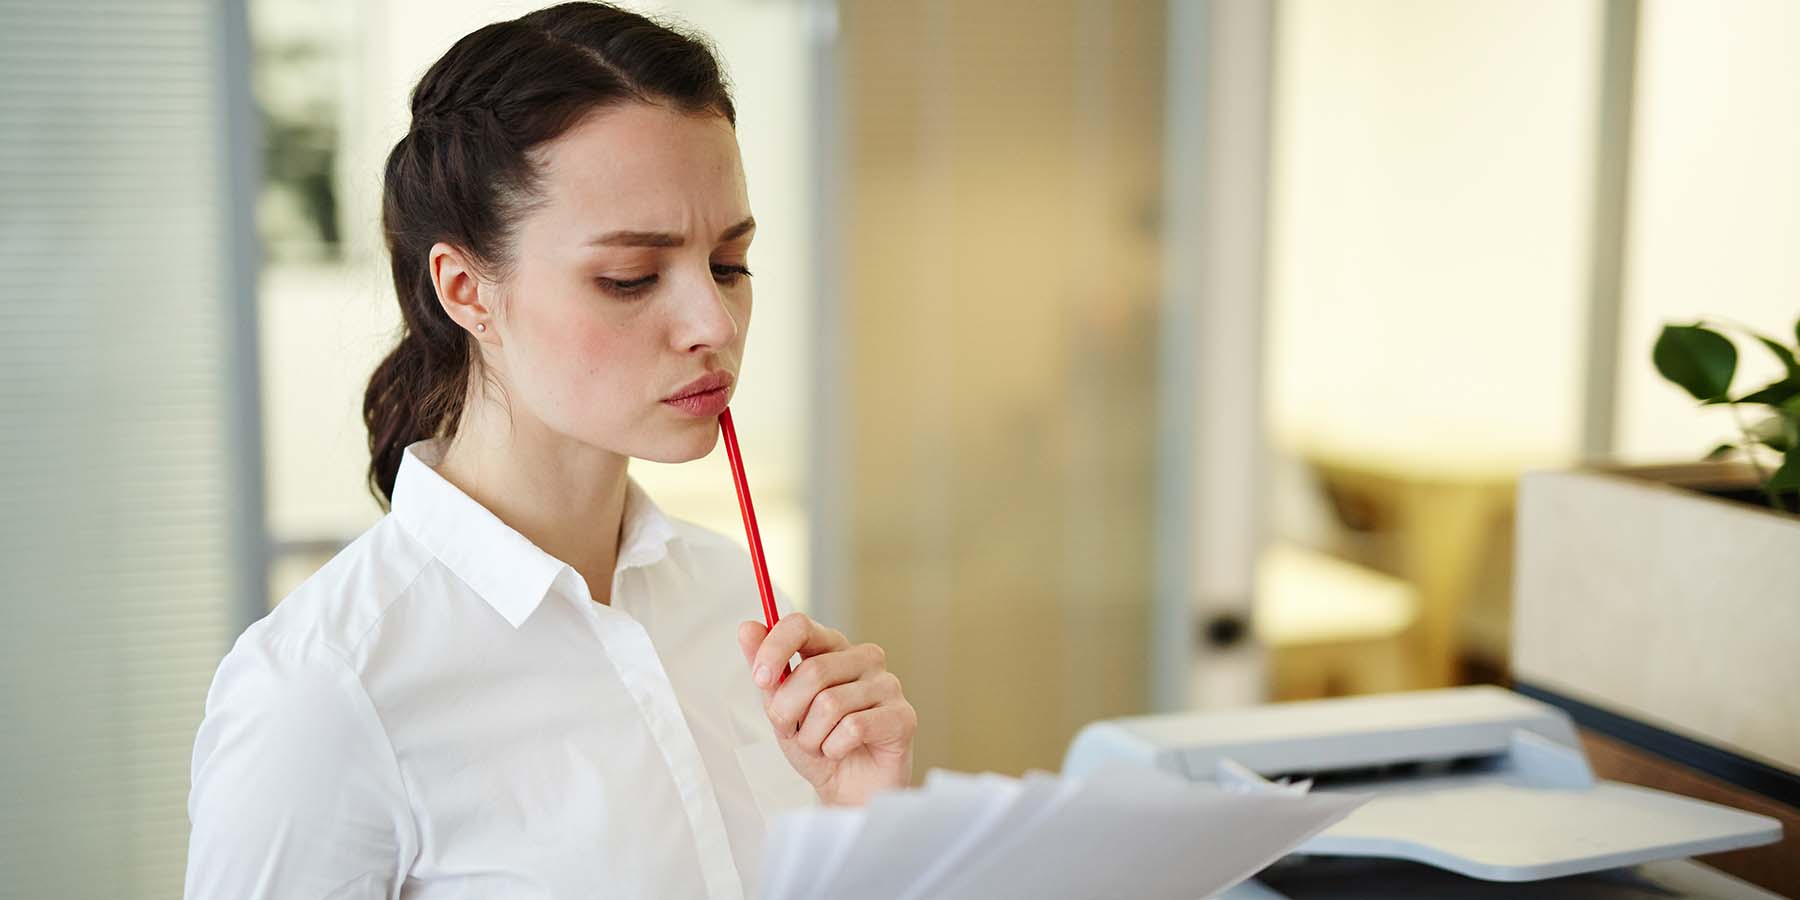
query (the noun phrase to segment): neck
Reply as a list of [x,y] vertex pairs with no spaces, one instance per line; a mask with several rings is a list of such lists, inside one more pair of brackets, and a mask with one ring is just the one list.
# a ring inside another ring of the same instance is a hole
[[594,601],[608,605],[622,530],[629,458],[550,432],[539,424],[507,420],[505,411],[473,394],[436,470],[441,476],[549,554],[571,566],[581,575]]

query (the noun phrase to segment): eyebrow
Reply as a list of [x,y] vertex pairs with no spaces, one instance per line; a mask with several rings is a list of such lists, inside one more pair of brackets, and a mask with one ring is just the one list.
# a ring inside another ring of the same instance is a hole
[[[591,245],[650,247],[681,247],[686,241],[682,235],[666,232],[634,231],[625,230],[610,232],[587,242]],[[736,239],[754,231],[756,224],[752,216],[746,218],[722,232],[718,240],[721,243]]]

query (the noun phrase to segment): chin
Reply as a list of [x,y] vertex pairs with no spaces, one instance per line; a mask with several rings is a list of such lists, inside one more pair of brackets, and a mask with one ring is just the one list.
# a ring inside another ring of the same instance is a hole
[[716,416],[703,420],[696,420],[686,434],[671,435],[667,439],[659,441],[647,453],[637,454],[638,458],[660,463],[681,463],[694,461],[708,456],[718,444],[720,436]]

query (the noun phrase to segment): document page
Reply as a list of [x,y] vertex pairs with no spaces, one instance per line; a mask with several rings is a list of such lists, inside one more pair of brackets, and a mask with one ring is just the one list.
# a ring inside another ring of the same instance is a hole
[[809,807],[782,813],[771,820],[759,900],[992,900],[1118,897],[1200,900],[1240,883],[1367,801],[1363,795],[1306,793],[1304,788],[1272,790],[1221,789],[1150,768],[1114,765],[1072,779],[1034,770],[1017,779],[992,773],[972,774],[932,770],[921,787],[883,792],[857,808]]

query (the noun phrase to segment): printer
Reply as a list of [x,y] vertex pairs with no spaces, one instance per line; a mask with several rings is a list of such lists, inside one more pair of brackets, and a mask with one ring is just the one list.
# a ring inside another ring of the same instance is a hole
[[1120,718],[1089,723],[1073,739],[1061,768],[1066,776],[1118,764],[1150,766],[1223,789],[1345,791],[1372,796],[1366,804],[1245,884],[1221,895],[1229,900],[1303,900],[1307,898],[1670,898],[1674,897],[1773,898],[1779,897],[1685,858],[1780,841],[1782,826],[1776,819],[1656,790],[1595,779],[1570,718],[1561,709],[1500,688],[1483,686],[1267,705],[1235,710]]

